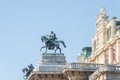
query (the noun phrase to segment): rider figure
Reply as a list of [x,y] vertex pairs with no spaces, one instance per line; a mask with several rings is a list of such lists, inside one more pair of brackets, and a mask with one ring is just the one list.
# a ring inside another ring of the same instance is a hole
[[34,68],[32,64],[30,64],[29,67],[28,65],[29,71],[33,71]]
[[50,36],[49,34],[49,38],[51,41],[55,41],[57,38],[56,39],[56,35],[52,30]]
[[57,39],[56,35],[52,30],[51,33],[49,36],[49,41],[48,39],[49,47],[50,49],[54,49],[54,45],[52,45],[55,40]]

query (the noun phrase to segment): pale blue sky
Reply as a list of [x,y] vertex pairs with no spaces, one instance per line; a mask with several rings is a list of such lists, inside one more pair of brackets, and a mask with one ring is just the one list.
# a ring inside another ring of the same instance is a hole
[[64,40],[67,46],[67,48],[66,49],[61,46],[62,47],[62,51],[65,55],[67,59],[68,62],[76,62],[77,60],[78,53],[80,53],[82,48],[86,46],[91,46],[91,37],[94,35],[95,31],[95,27],[96,15],[101,7],[105,7],[107,12],[107,15],[111,17],[110,18],[114,16],[118,17],[118,20],[120,20],[120,1],[118,0],[66,0],[17,0],[0,0],[0,80],[23,80],[23,74],[21,70],[23,68],[32,63],[35,67],[37,65],[41,54],[39,50],[41,46],[43,46],[42,41],[41,43],[40,37],[46,34],[50,34],[50,31],[53,30],[56,34],[59,40]]

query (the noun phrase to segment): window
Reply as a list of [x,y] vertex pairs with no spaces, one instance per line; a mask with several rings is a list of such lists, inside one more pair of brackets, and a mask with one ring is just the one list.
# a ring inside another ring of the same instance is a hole
[[120,31],[120,25],[116,25],[116,33],[119,29]]
[[94,51],[96,51],[96,39],[94,42]]
[[110,40],[111,34],[111,27],[107,28],[107,40]]

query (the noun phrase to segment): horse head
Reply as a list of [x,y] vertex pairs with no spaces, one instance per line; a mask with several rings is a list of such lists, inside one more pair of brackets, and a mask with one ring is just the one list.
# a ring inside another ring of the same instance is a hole
[[45,36],[41,36],[41,41],[43,42],[45,42],[49,39]]
[[22,71],[24,73],[28,72],[28,69],[27,68],[23,68]]
[[41,41],[44,42],[44,37],[46,36],[41,36]]

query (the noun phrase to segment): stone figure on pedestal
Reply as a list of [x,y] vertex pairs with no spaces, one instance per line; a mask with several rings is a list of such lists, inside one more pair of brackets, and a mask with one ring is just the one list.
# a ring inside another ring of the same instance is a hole
[[106,16],[106,12],[105,8],[101,8],[99,14],[97,14],[97,15],[96,19],[97,17],[96,24],[97,28],[98,27],[102,24],[104,23],[104,25],[107,21],[108,23],[108,16]]

